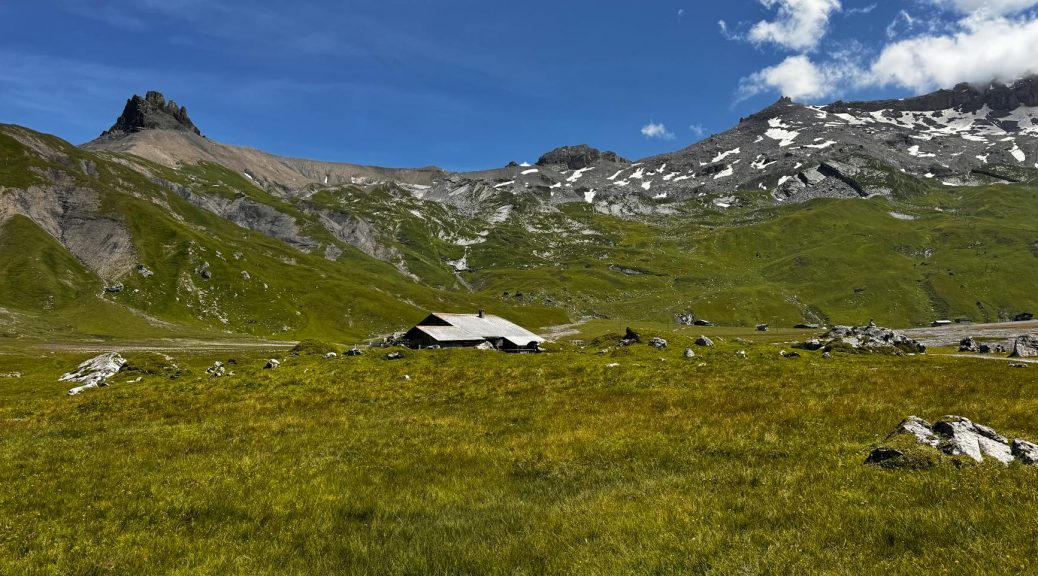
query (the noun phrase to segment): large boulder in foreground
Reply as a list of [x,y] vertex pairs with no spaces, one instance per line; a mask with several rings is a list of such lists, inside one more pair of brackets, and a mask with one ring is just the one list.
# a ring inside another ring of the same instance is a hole
[[919,342],[891,329],[879,327],[874,323],[870,322],[868,326],[860,327],[838,326],[831,329],[823,338],[831,347],[835,342],[858,350],[916,354],[925,353],[926,347]]
[[916,416],[910,416],[901,422],[886,438],[883,443],[871,452],[865,463],[891,468],[931,468],[946,458],[959,465],[967,458],[976,462],[991,460],[1004,464],[1018,461],[1025,465],[1038,465],[1038,446],[1022,439],[1010,440],[993,429],[960,416],[947,416],[932,424]]
[[117,353],[106,353],[86,361],[81,364],[74,370],[61,376],[60,381],[81,383],[82,384],[69,390],[68,395],[76,395],[88,389],[106,386],[108,379],[120,371],[127,361]]
[[1016,358],[1029,358],[1038,357],[1038,337],[1027,335],[1017,337],[1011,357]]

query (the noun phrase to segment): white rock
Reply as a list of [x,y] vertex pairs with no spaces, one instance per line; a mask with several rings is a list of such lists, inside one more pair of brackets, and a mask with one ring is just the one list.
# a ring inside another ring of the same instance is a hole
[[65,374],[59,380],[63,382],[77,382],[83,384],[69,390],[68,395],[77,395],[85,390],[106,385],[107,379],[119,372],[127,361],[117,353],[106,353],[84,362],[73,371]]

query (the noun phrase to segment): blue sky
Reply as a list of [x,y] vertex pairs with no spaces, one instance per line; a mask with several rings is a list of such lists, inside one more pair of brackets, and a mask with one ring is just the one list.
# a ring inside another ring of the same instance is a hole
[[[960,81],[983,81],[1038,72],[1038,23],[1033,12],[1038,0],[665,0],[637,3],[614,0],[496,3],[483,1],[319,0],[11,0],[0,6],[0,122],[20,124],[79,143],[92,139],[113,122],[129,95],[155,89],[185,105],[203,132],[220,142],[252,146],[283,155],[391,166],[435,165],[458,170],[499,166],[511,161],[534,161],[540,153],[559,145],[585,143],[633,158],[674,150],[727,128],[786,93],[804,101],[902,96]],[[985,58],[974,55],[980,42],[990,52],[992,39],[1015,39]]]

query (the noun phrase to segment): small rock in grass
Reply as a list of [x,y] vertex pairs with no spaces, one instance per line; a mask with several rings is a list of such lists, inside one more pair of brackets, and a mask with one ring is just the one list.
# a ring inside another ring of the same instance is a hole
[[1023,464],[1028,465],[1038,465],[1038,445],[1021,439],[1015,439],[1012,444],[1011,450],[1013,455]]
[[362,354],[361,350],[355,347],[345,353],[346,356],[351,357],[361,356]]
[[0,374],[0,378],[18,379],[22,376],[20,372],[9,372],[11,373]]
[[709,338],[705,336],[701,336],[696,340],[695,345],[703,347],[710,347],[714,346],[714,342]]
[[224,363],[217,361],[214,365],[206,370],[206,373],[214,377],[222,377],[226,375],[226,369]]
[[690,348],[686,348],[684,352],[684,358],[687,359],[691,359],[695,358],[695,352]]
[[385,360],[393,361],[394,360],[399,360],[404,358],[404,354],[401,352],[391,352],[384,356]]
[[1009,365],[1012,368],[1020,369],[1024,369],[1028,368],[1028,364],[1014,363]]
[[620,366],[620,364],[618,363],[612,363],[607,365],[606,364],[606,368],[616,368]]
[[873,450],[865,461],[865,464],[874,465],[880,464],[887,461],[902,457],[906,454],[898,450],[891,448],[881,447]]
[[664,339],[658,337],[654,337],[650,342],[650,346],[657,349],[666,349],[669,343]]
[[333,359],[337,358],[338,354],[335,352],[329,352],[325,354],[324,358],[327,359]]
[[280,366],[280,362],[275,359],[269,359],[266,363],[263,368],[267,370],[275,369]]

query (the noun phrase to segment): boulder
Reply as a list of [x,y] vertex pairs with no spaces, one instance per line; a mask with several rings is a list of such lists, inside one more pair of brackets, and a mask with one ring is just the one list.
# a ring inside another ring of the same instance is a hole
[[277,369],[280,365],[280,361],[273,359],[268,359],[263,368],[263,369],[268,370]]
[[758,324],[755,329],[759,332],[768,332],[769,330],[769,325],[767,324]]
[[714,346],[714,342],[709,338],[705,336],[700,336],[695,342],[696,346],[706,347],[710,347]]
[[690,348],[686,348],[684,352],[684,358],[687,359],[691,359],[695,358],[695,352]]
[[392,352],[385,355],[384,359],[389,361],[400,360],[404,358],[404,354],[401,352]]
[[119,293],[123,292],[125,288],[122,283],[117,283],[112,285],[105,288],[105,292],[110,293]]
[[662,350],[667,348],[668,342],[664,339],[657,337],[653,337],[650,342],[650,346],[654,348]]
[[966,418],[955,416],[949,416],[936,423],[933,427],[933,431],[941,437],[940,447],[943,452],[952,456],[965,455],[979,462],[983,461],[987,456],[1004,463],[1010,463],[1013,459],[1011,448],[1007,439],[988,427],[976,424]]
[[345,352],[345,356],[351,357],[355,357],[360,356],[363,354],[361,350],[355,347]]
[[690,313],[683,313],[685,314],[680,314],[675,317],[676,323],[683,326],[690,326],[694,325],[696,319],[694,314]]
[[9,372],[11,373],[6,373],[0,374],[0,378],[11,379],[17,379],[21,378],[22,374],[19,372]]
[[217,361],[214,365],[206,370],[206,373],[214,377],[222,377],[226,375],[226,369],[224,363]]
[[1016,358],[1021,358],[1038,357],[1038,337],[1027,335],[1017,337],[1011,357]]
[[747,353],[745,350],[740,350],[736,352],[736,356],[740,358],[741,359],[745,360],[748,358]]
[[206,280],[211,279],[212,275],[210,269],[210,265],[208,262],[204,262],[203,264],[196,268],[195,272],[202,278]]
[[154,275],[154,272],[144,265],[142,264],[138,264],[137,271],[141,276],[146,278]]
[[335,352],[329,352],[324,355],[325,360],[326,359],[334,359],[338,357],[338,354]]
[[95,357],[82,363],[74,370],[61,376],[60,381],[81,383],[81,385],[68,390],[68,395],[76,395],[88,389],[105,386],[108,379],[120,371],[127,361],[117,353],[106,353]]
[[803,346],[804,350],[815,351],[822,349],[823,345],[820,340],[816,339],[812,339],[804,342]]
[[885,447],[880,447],[873,450],[867,458],[864,464],[871,465],[877,465],[889,461],[904,457],[905,453],[896,449]]
[[1011,446],[1012,455],[1023,464],[1028,465],[1038,465],[1038,445],[1021,439],[1015,439]]
[[940,440],[936,434],[932,431],[932,427],[930,423],[916,416],[910,416],[904,420],[888,435],[887,441],[898,435],[908,435],[913,437],[917,442],[936,448],[940,445]]
[[970,337],[964,339],[960,342],[959,351],[961,353],[980,353],[981,349],[979,345],[974,338]]
[[628,327],[625,332],[625,335],[623,339],[631,343],[641,343],[641,339],[640,334]]
[[251,275],[246,271],[241,271],[241,279],[246,281],[251,280]]

